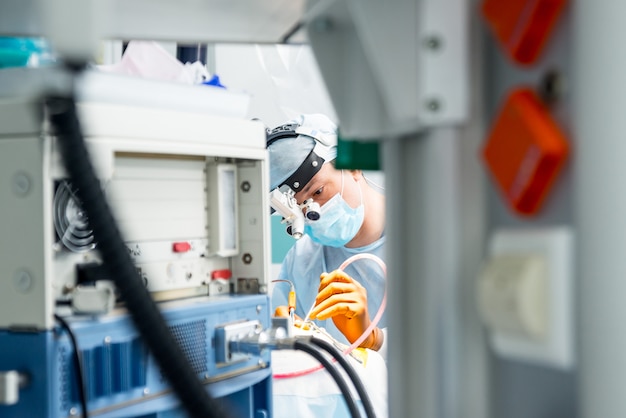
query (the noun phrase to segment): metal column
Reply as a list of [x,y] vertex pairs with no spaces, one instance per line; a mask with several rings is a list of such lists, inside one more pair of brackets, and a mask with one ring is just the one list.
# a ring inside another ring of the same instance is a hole
[[625,115],[626,111],[626,57],[619,47],[626,33],[623,17],[626,13],[626,2],[595,2],[582,0],[573,2],[574,34],[574,77],[572,88],[575,117],[572,132],[578,138],[575,153],[575,214],[579,235],[577,252],[579,291],[578,297],[579,365],[579,397],[581,416],[585,418],[623,416],[626,411],[626,189],[624,169],[626,165]]
[[439,128],[433,131],[385,140],[383,150],[387,203],[386,211],[388,239],[387,243],[389,339],[388,352],[390,417],[448,418],[459,417],[486,417],[485,392],[480,389],[485,387],[485,350],[476,313],[473,309],[473,285],[480,255],[482,238],[481,216],[483,205],[474,152],[470,149],[475,143],[456,128]]

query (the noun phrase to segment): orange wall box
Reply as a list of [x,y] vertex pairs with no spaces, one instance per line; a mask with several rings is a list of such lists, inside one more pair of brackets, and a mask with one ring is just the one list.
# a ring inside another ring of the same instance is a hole
[[481,5],[481,11],[483,16],[495,37],[507,53],[515,62],[525,65],[534,63],[541,53],[554,27],[568,0],[484,0]]
[[535,215],[539,210],[543,202],[569,153],[568,143],[564,135],[551,117],[547,108],[532,89],[523,87],[512,90],[506,99],[491,129],[482,151],[483,161],[504,198],[512,209],[522,215]]

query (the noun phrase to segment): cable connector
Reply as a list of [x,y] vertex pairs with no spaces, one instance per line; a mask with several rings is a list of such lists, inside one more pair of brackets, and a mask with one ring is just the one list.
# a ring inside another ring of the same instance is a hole
[[230,352],[234,354],[237,353],[242,353],[259,355],[265,350],[272,350],[295,349],[296,343],[304,340],[309,341],[310,336],[301,336],[295,337],[289,336],[285,328],[281,327],[272,327],[272,328],[255,333],[250,334],[236,338],[232,338],[228,343]]

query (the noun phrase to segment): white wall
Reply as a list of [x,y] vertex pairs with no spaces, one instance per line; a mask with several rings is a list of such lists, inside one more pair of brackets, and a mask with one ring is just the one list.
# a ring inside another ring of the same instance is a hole
[[273,127],[303,113],[324,113],[337,123],[337,118],[309,45],[218,45],[215,49],[216,72],[220,77],[222,83],[228,88],[248,92],[252,97],[249,113],[249,118],[260,118],[268,127]]

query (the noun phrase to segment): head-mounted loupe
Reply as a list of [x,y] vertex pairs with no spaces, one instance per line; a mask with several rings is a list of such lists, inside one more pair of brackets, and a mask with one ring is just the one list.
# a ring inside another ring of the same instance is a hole
[[295,193],[289,188],[284,186],[280,189],[274,189],[270,194],[270,206],[283,217],[282,223],[287,224],[285,231],[296,239],[300,239],[304,232],[305,217],[311,221],[317,221],[320,217],[320,205],[311,198],[299,205],[294,197]]
[[287,232],[296,239],[300,239],[304,231],[304,224],[305,218],[313,222],[320,218],[320,205],[311,198],[299,205],[294,197],[313,177],[323,166],[325,159],[321,157],[315,152],[318,147],[327,147],[331,145],[328,137],[316,130],[302,127],[299,123],[291,123],[279,126],[267,132],[267,147],[279,140],[305,135],[315,139],[315,146],[296,170],[270,193],[270,204],[273,209],[283,216],[283,223],[287,224]]
[[300,239],[304,232],[304,215],[294,196],[295,193],[289,188],[284,185],[282,190],[274,189],[270,194],[270,206],[284,218],[282,222],[287,224],[286,232],[296,239]]
[[310,220],[311,221],[317,221],[320,217],[320,205],[312,199],[308,199],[301,205],[304,209],[306,218]]

